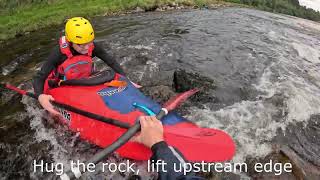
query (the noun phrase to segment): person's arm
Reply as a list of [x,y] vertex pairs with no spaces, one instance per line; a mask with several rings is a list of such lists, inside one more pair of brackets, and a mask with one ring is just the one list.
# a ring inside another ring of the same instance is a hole
[[[109,54],[104,50],[102,46],[96,43],[94,43],[95,48],[94,48],[93,52],[93,56],[96,56],[102,60],[108,65],[116,72],[124,76],[126,76],[126,75],[123,69],[117,61]],[[143,86],[139,86],[141,85],[135,83],[130,80],[133,85],[137,88],[141,88]]]
[[157,162],[159,160],[163,161],[165,164],[165,168],[166,172],[162,172],[162,171],[158,172],[159,178],[157,179],[162,180],[204,180],[204,178],[195,175],[194,173],[190,172],[185,175],[183,171],[184,168],[183,168],[186,163],[188,163],[185,159],[181,152],[179,151],[175,148],[171,146],[168,146],[166,142],[162,141],[155,144],[151,147],[153,154],[151,158],[152,163],[153,162]]
[[36,74],[33,79],[33,83],[34,91],[36,96],[43,108],[47,110],[54,115],[58,115],[59,113],[54,108],[50,102],[51,101],[55,99],[50,95],[44,94],[43,95],[44,85],[44,84],[51,71],[59,65],[67,57],[63,57],[58,46],[51,51],[51,52],[47,60],[42,66],[40,71],[36,73]]
[[151,158],[151,162],[157,162],[159,159],[165,163],[165,168],[164,166],[165,171],[162,171],[162,168],[158,169],[159,180],[174,180],[178,179],[183,180],[204,180],[204,178],[200,177],[194,175],[194,173],[189,173],[185,176],[183,171],[179,172],[175,172],[174,165],[178,171],[181,165],[183,167],[187,162],[181,153],[177,149],[167,145],[168,144],[164,141],[163,134],[163,128],[162,123],[153,116],[142,116],[140,118],[141,130],[141,134],[135,138],[135,141],[139,142],[143,144],[151,149],[153,153]]
[[53,70],[60,64],[63,59],[63,56],[60,51],[59,46],[55,46],[57,47],[53,48],[50,54],[47,59],[42,66],[40,71],[37,72],[33,79],[33,85],[35,94],[37,97],[41,94],[43,94],[45,80],[46,80],[52,70]]
[[102,46],[96,43],[94,43],[94,49],[92,55],[97,57],[101,59],[103,61],[109,66],[116,72],[122,75],[126,76],[125,72],[124,71],[118,62],[109,54],[104,50]]

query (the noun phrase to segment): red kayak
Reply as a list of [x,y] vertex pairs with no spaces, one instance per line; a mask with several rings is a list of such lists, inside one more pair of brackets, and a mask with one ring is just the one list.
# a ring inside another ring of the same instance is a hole
[[[45,88],[45,93],[53,96],[56,101],[64,103],[85,111],[99,115],[107,118],[114,119],[128,126],[132,126],[139,116],[147,113],[132,104],[138,104],[143,105],[156,114],[161,110],[161,106],[151,99],[147,97],[134,87],[128,79],[116,73],[112,78],[107,78],[103,75],[106,79],[102,80],[98,75],[95,79],[99,79],[98,82],[85,80],[72,80],[68,83],[64,82],[53,85],[47,81]],[[177,148],[182,152],[186,159],[192,162],[221,162],[231,160],[235,153],[235,145],[232,139],[228,134],[221,130],[208,128],[201,128],[174,112],[171,112],[161,120],[164,126],[164,136],[165,140],[168,144]],[[62,123],[67,123],[71,130],[80,133],[81,138],[89,141],[103,148],[108,146],[122,135],[127,129],[96,120],[64,109],[59,109],[63,117]],[[138,160],[148,160],[151,155],[150,149],[138,143],[129,141],[116,151],[121,156],[127,158]]]

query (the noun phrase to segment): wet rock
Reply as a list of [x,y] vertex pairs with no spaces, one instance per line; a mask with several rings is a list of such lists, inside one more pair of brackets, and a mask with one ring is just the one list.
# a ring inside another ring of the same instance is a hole
[[222,3],[220,4],[216,3],[214,4],[209,4],[207,7],[207,9],[212,9],[213,10],[221,8],[229,7],[238,6],[235,4],[230,4]]
[[190,98],[192,99],[193,105],[201,106],[206,103],[213,103],[218,102],[218,99],[215,97],[214,92],[215,87],[216,89],[216,85],[215,81],[207,77],[201,76],[200,74],[196,73],[186,72],[185,70],[179,69],[174,72],[173,85],[174,89],[178,92],[182,92],[187,91],[191,89],[196,88],[200,89],[200,91]]
[[[269,180],[283,179],[286,180],[296,179],[294,174],[291,172],[284,172],[283,168],[281,173],[279,169],[275,170],[274,165],[277,163],[281,163],[282,167],[283,167],[285,163],[290,163],[290,161],[280,153],[279,154],[279,150],[275,150],[275,151],[268,155],[264,158],[247,158],[246,163],[248,166],[248,175],[254,179]],[[260,172],[255,171],[255,165],[259,163],[268,168]],[[268,166],[266,165],[269,164]]]
[[28,53],[27,53],[23,55],[17,57],[13,59],[7,64],[1,68],[1,71],[2,75],[8,75],[12,73],[20,67],[27,63],[30,59],[31,61],[32,53],[32,52]]
[[172,87],[173,77],[173,72],[167,71],[163,71],[160,73],[154,73],[149,77],[145,76],[143,79],[143,81],[139,82],[142,85],[147,87],[160,86],[160,85],[170,87],[171,91],[173,91]]
[[[260,159],[252,158],[247,158],[247,161],[250,178],[251,177],[255,179],[289,179],[287,180],[296,179],[303,179],[308,180],[319,179],[320,175],[320,168],[301,158],[294,150],[289,147],[285,145],[281,145],[278,150],[275,150],[275,151],[264,158],[258,158]],[[254,167],[258,162],[264,164],[270,162],[271,159],[273,164],[278,163],[283,163],[281,164],[290,163],[292,166],[292,172],[283,172],[279,175],[275,175],[275,172],[261,172],[259,173],[254,171]]]
[[154,11],[160,12],[165,11],[163,8],[159,7]]
[[174,2],[172,2],[168,4],[168,6],[173,7],[178,7],[178,3]]
[[285,121],[287,119],[285,118],[288,114],[288,110],[286,102],[287,102],[288,97],[282,93],[278,93],[267,99],[266,98],[266,102],[270,103],[271,104],[276,107],[277,111],[277,112],[272,115],[274,120],[277,122]]
[[201,74],[196,73],[186,72],[186,71],[182,69],[179,69],[174,72],[174,80],[173,78],[174,83],[174,87],[177,92],[183,92],[194,88],[207,89],[215,89],[216,87],[214,80],[211,79],[200,75]]
[[287,157],[289,159],[293,166],[293,172],[295,176],[299,179],[318,179],[320,176],[320,167],[315,166],[308,162],[304,160],[298,155],[292,149],[287,146],[283,146],[281,149],[281,153]]
[[268,102],[269,102],[277,107],[283,107],[287,105],[285,103],[288,97],[287,97],[282,93],[280,93],[282,94],[278,93],[267,99],[265,100]]
[[19,112],[18,115],[16,114],[18,111],[22,111],[24,107],[22,103],[20,103],[22,96],[19,94],[12,94],[12,95],[5,97],[1,97],[1,100],[0,109],[2,109],[0,112],[1,121],[0,122],[0,128],[2,128],[2,130],[5,130],[15,124],[16,119],[11,119],[14,118],[20,118],[15,116],[19,116]]
[[[305,125],[301,122],[294,124],[289,125],[284,133],[279,131],[278,136],[274,138],[274,144],[280,144],[273,147],[274,151],[270,154],[264,158],[257,159],[255,158],[247,158],[248,169],[250,177],[257,179],[300,179],[313,180],[319,179],[320,175],[320,168],[319,164],[320,160],[320,146],[319,142],[320,134],[320,125],[319,123],[320,115],[314,115],[310,117],[309,123]],[[277,176],[273,173],[267,172],[258,173],[254,171],[254,165],[258,162],[262,163],[266,163],[271,160],[275,163],[292,163],[292,173],[283,173]],[[284,96],[279,95],[275,95],[275,96],[267,100],[277,107],[281,107],[285,105],[283,100]]]
[[302,123],[298,123],[295,125],[289,125],[284,135],[282,135],[281,140],[278,141],[280,141],[284,144],[286,144],[299,155],[303,159],[315,165],[316,166],[320,167],[320,140],[319,142],[320,136],[320,115],[312,115],[306,126]]
[[155,6],[146,7],[145,10],[146,12],[151,11],[155,11],[158,7],[158,5],[153,5]]
[[134,175],[130,176],[127,180],[141,180],[142,178],[138,175]]
[[266,173],[259,173],[261,174],[253,175],[252,177],[253,179],[266,180],[292,180],[296,179],[294,175],[290,174],[287,173],[276,176],[274,174]]
[[148,61],[152,59],[153,58],[149,55],[140,54],[136,54],[131,61],[126,64],[128,67],[137,66],[146,65]]
[[[34,160],[38,161],[43,160],[46,162],[52,162],[51,158],[48,153],[50,146],[48,142],[42,142],[40,143],[34,140],[34,131],[30,129],[30,118],[24,118],[11,124],[8,130],[4,131],[0,131],[0,142],[4,142],[0,148],[0,172],[4,172],[0,176],[5,179],[30,179],[31,173],[33,170],[32,164]],[[36,171],[33,175],[42,176],[45,174],[40,171]],[[18,119],[17,117],[13,119]]]
[[171,88],[167,86],[161,85],[160,86],[146,87],[142,89],[141,89],[144,94],[150,97],[154,100],[161,104],[165,102],[169,99],[175,95],[175,94]]
[[19,94],[7,89],[1,88],[0,91],[0,106],[8,106],[8,107],[15,104],[16,102],[20,102],[22,97],[23,96]]
[[206,178],[204,179],[217,180],[239,180],[241,179],[240,175],[234,174],[235,173],[219,172],[220,173],[215,172],[212,172],[208,173],[200,173],[199,176]]
[[175,29],[174,32],[176,34],[185,34],[189,33],[189,29]]
[[190,7],[186,6],[185,6],[181,4],[179,4],[175,2],[171,2],[171,3],[166,4],[168,5],[163,5],[156,8],[155,11],[162,11],[173,10],[177,10],[182,9],[191,8],[191,5],[188,6]]
[[224,172],[222,173],[218,173],[212,178],[210,179],[215,180],[239,180],[241,179],[240,175],[239,175],[232,173],[228,173]]
[[294,173],[297,178],[302,179],[319,179],[320,175],[320,140],[319,142],[320,134],[320,115],[318,114],[316,115],[312,115],[308,121],[308,124],[306,125],[301,122],[294,124],[289,125],[284,133],[279,133],[275,141],[279,144],[283,144],[280,150],[281,153],[289,159],[292,163],[294,167]]
[[135,7],[137,8],[132,12],[136,13],[140,12],[144,12],[145,10],[139,7]]
[[[16,92],[5,87],[6,82],[1,82],[0,85],[0,106],[6,105],[9,106],[15,104],[16,102],[20,102],[22,98],[22,95]],[[27,81],[23,83],[22,83],[17,87],[24,90],[27,90],[32,89],[32,85],[31,81]]]

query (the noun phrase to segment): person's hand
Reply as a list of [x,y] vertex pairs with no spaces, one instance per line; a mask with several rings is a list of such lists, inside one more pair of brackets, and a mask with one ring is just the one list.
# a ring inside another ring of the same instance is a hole
[[39,95],[38,100],[42,107],[48,111],[55,116],[59,115],[59,112],[55,110],[53,106],[50,102],[51,99],[53,102],[54,98],[50,95],[44,94],[40,94],[42,95]]
[[134,141],[141,143],[150,148],[155,144],[159,142],[164,140],[163,135],[163,127],[161,121],[160,121],[154,116],[141,116],[140,119],[141,128],[141,132],[138,136],[134,138]]
[[132,84],[137,88],[142,88],[142,86],[135,83],[131,81]]

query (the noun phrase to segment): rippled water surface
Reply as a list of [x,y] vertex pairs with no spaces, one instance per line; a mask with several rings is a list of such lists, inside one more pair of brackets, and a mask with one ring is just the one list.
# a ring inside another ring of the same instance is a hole
[[[299,130],[289,136],[296,141],[298,135],[302,140],[291,147],[301,156],[316,165],[320,166],[320,143],[315,139],[320,137],[318,121],[317,116],[320,112],[320,24],[307,20],[248,9],[228,8],[215,10],[195,10],[168,12],[156,12],[113,17],[96,17],[93,21],[96,32],[97,39],[109,52],[115,56],[133,80],[148,88],[159,84],[171,87],[173,72],[179,68],[196,73],[215,81],[217,88],[204,90],[215,97],[215,101],[205,101],[202,106],[187,107],[187,117],[201,126],[222,129],[229,133],[237,143],[237,153],[233,161],[242,162],[248,157],[263,157],[272,151],[273,143],[277,133],[283,134],[289,125]],[[41,178],[41,172],[33,173],[31,165],[33,159],[45,159],[49,162],[66,162],[71,158],[85,160],[99,149],[79,139],[77,134],[68,133],[65,127],[58,126],[51,120],[45,120],[46,115],[33,99],[25,98],[21,100],[10,91],[1,91],[0,134],[0,157],[3,162],[0,168],[0,176],[4,178],[22,177]],[[19,84],[26,81],[24,88],[30,88],[31,77],[39,68],[60,35],[61,26],[43,30],[12,41],[2,48],[0,80]],[[101,174],[97,173],[89,176],[119,179],[130,176],[127,174]],[[145,163],[138,163],[144,178],[155,177],[146,172]],[[302,132],[311,120],[316,123],[314,131]],[[107,161],[125,161],[115,156]],[[106,67],[97,61],[99,68]],[[287,139],[284,143],[291,144]]]

